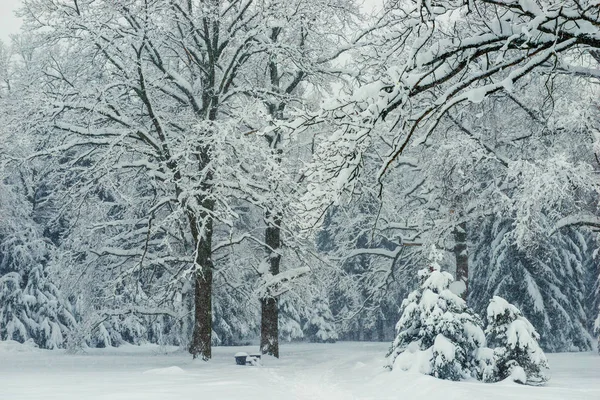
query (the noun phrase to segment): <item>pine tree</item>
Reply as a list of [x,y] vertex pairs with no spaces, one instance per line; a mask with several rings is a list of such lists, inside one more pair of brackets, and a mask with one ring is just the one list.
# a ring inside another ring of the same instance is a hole
[[299,312],[288,296],[284,295],[280,297],[279,306],[279,334],[281,340],[289,342],[296,339],[300,339],[304,337],[301,322],[301,317]]
[[40,347],[50,349],[63,347],[68,333],[76,323],[70,309],[70,305],[57,288],[49,279],[42,266],[38,265],[22,275],[16,271],[0,276],[0,327],[0,340],[13,340],[24,342],[31,339]]
[[480,228],[472,236],[473,250],[470,256],[472,275],[470,283],[469,304],[481,315],[485,315],[490,298],[495,295],[510,298],[512,303],[520,309],[541,335],[540,344],[545,351],[589,351],[592,346],[592,339],[589,333],[590,315],[585,300],[586,287],[585,266],[591,260],[591,236],[576,229],[562,230],[549,238],[537,238],[538,242],[529,249],[520,249],[514,241],[513,230],[515,220],[493,217],[480,221]]
[[588,300],[586,304],[587,308],[590,312],[591,316],[589,320],[589,327],[591,332],[598,341],[598,352],[600,355],[600,266],[595,259],[597,257],[593,256],[589,257],[589,261],[586,266],[586,270],[587,274],[586,278],[587,286],[585,296]]
[[[30,183],[30,187],[23,184],[32,180],[34,175],[10,165],[0,165],[0,340],[14,340],[22,342],[32,339],[38,347],[51,349],[63,347],[69,332],[76,323],[72,314],[70,302],[53,281],[54,277],[49,272],[50,261],[55,250],[54,244],[51,240],[50,227],[44,223],[47,204],[41,189],[42,184]],[[6,145],[12,142],[2,142]]]
[[439,266],[435,261],[429,269],[419,270],[420,287],[411,293],[402,303],[400,319],[396,327],[397,335],[388,354],[388,365],[389,369],[410,370],[444,379],[459,380],[478,375],[478,350],[486,342],[479,318],[467,305],[465,301],[448,289],[454,278],[449,273],[440,271]]
[[334,343],[338,340],[338,335],[336,330],[334,318],[329,307],[329,302],[326,296],[317,296],[313,302],[313,310],[309,319],[304,328],[304,332],[311,342],[322,343]]
[[538,343],[539,336],[532,324],[528,321],[516,307],[499,296],[494,296],[490,301],[487,311],[487,321],[486,336],[489,346],[493,348],[494,354],[494,368],[491,374],[484,376],[484,381],[498,381],[511,377],[517,382],[525,384],[538,385],[547,381],[548,377],[545,372],[548,368],[548,363],[545,355]]

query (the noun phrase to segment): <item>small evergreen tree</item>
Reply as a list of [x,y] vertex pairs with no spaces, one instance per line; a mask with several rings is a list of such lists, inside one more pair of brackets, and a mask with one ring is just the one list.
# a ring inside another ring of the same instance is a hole
[[304,328],[304,332],[311,342],[322,343],[336,343],[338,336],[335,326],[335,322],[329,306],[329,302],[326,296],[317,296],[313,303],[313,310],[309,319]]
[[411,293],[403,302],[401,308],[401,316],[396,326],[397,335],[388,354],[388,365],[390,369],[410,370],[443,379],[458,380],[479,375],[478,351],[486,342],[479,318],[466,304],[464,300],[448,289],[454,278],[449,273],[440,271],[439,266],[435,261],[429,269],[419,270],[420,287]]
[[287,296],[284,295],[279,298],[279,318],[278,322],[280,339],[284,341],[290,342],[294,340],[303,338],[304,336],[301,324],[301,319],[300,314],[293,303]]
[[511,377],[517,382],[525,384],[538,385],[547,381],[548,377],[545,372],[548,368],[548,363],[544,353],[538,344],[539,336],[532,324],[527,320],[515,306],[498,296],[494,296],[490,301],[487,311],[487,321],[486,336],[489,346],[493,349],[494,359],[494,368],[484,375],[483,380],[493,382],[502,380]]
[[58,289],[48,278],[41,265],[37,265],[22,276],[17,272],[10,272],[0,277],[0,327],[0,340],[13,340],[24,342],[31,339],[40,347],[50,349],[64,347],[66,335],[76,323],[67,300],[63,297]]

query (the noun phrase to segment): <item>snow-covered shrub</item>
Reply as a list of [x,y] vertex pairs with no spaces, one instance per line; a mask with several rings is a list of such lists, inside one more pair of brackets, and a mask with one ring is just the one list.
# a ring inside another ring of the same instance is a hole
[[329,306],[329,302],[326,296],[319,296],[314,299],[311,315],[304,327],[304,332],[311,342],[324,343],[333,343],[337,341],[338,337],[333,316]]
[[0,336],[0,340],[15,340],[22,343],[31,339],[40,347],[50,349],[63,347],[68,332],[76,323],[70,310],[70,305],[57,288],[48,278],[41,265],[37,265],[23,276],[16,272],[10,272],[0,277]]
[[465,301],[451,291],[448,286],[454,281],[450,273],[440,271],[438,264],[434,264],[428,269],[419,270],[420,287],[411,293],[402,303],[400,319],[396,326],[397,335],[388,354],[388,365],[389,369],[411,370],[443,379],[458,380],[478,375],[479,369],[478,350],[486,343],[480,320],[474,312],[466,305]]
[[28,330],[22,321],[23,317],[27,315],[27,306],[23,298],[20,286],[20,275],[15,272],[10,272],[0,277],[0,301],[3,306],[0,310],[0,340],[14,340],[23,342],[29,337]]
[[301,317],[299,312],[293,303],[287,296],[284,295],[279,298],[279,315],[278,324],[279,336],[282,341],[290,342],[293,340],[304,338],[304,335],[301,324]]
[[499,381],[510,377],[518,383],[537,385],[545,382],[549,379],[546,373],[548,366],[547,358],[538,343],[539,336],[532,324],[527,320],[515,306],[498,296],[494,296],[490,301],[487,311],[487,319],[486,336],[489,346],[493,349],[494,359],[494,365],[493,372],[485,375],[483,380],[490,381]]

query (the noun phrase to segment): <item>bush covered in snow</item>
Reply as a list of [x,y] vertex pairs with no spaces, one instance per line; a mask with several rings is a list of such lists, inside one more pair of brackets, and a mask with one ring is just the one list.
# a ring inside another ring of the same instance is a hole
[[448,289],[454,278],[449,273],[440,271],[438,264],[433,264],[431,268],[419,270],[420,287],[411,293],[402,303],[400,319],[396,326],[397,335],[388,354],[388,367],[392,369],[409,370],[434,376],[442,379],[457,380],[478,375],[479,369],[478,357],[480,348],[484,345],[485,339],[480,320],[461,298]]
[[317,296],[313,303],[313,310],[309,319],[304,328],[304,332],[311,342],[324,343],[333,343],[337,341],[338,337],[333,316],[329,306],[329,302],[326,296]]
[[293,340],[302,339],[304,336],[301,324],[301,317],[299,312],[289,298],[284,295],[279,298],[279,312],[278,327],[280,340],[290,342]]
[[548,363],[545,355],[538,343],[539,336],[532,324],[525,318],[517,308],[499,296],[493,296],[487,309],[487,321],[486,336],[488,344],[493,350],[493,368],[487,369],[484,373],[483,380],[492,382],[499,381],[510,377],[518,383],[538,385],[548,381],[547,373]]
[[39,347],[51,349],[63,347],[67,333],[76,323],[70,310],[68,301],[63,297],[58,289],[48,278],[41,265],[37,265],[23,276],[16,272],[11,272],[0,276],[0,326],[0,340],[14,340],[22,343],[32,339]]

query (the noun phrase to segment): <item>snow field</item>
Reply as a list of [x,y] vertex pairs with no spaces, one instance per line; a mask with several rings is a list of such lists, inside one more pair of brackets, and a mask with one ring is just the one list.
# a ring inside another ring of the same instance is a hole
[[67,354],[63,351],[40,350],[10,342],[0,342],[0,400],[180,400],[189,399],[232,400],[236,399],[255,400],[390,400],[395,399],[414,400],[473,400],[477,399],[494,400],[596,400],[600,399],[600,357],[593,353],[567,353],[549,354],[552,378],[545,387],[529,387],[510,382],[489,384],[472,381],[454,382],[440,380],[416,373],[384,370],[385,355],[390,343],[368,343],[344,342],[333,344],[291,344],[281,346],[281,360],[265,357],[261,367],[235,366],[234,355],[238,351],[255,352],[257,347],[218,347],[213,349],[213,360],[208,363],[191,359],[188,354],[173,348],[164,349],[154,345],[88,350],[82,354]]

